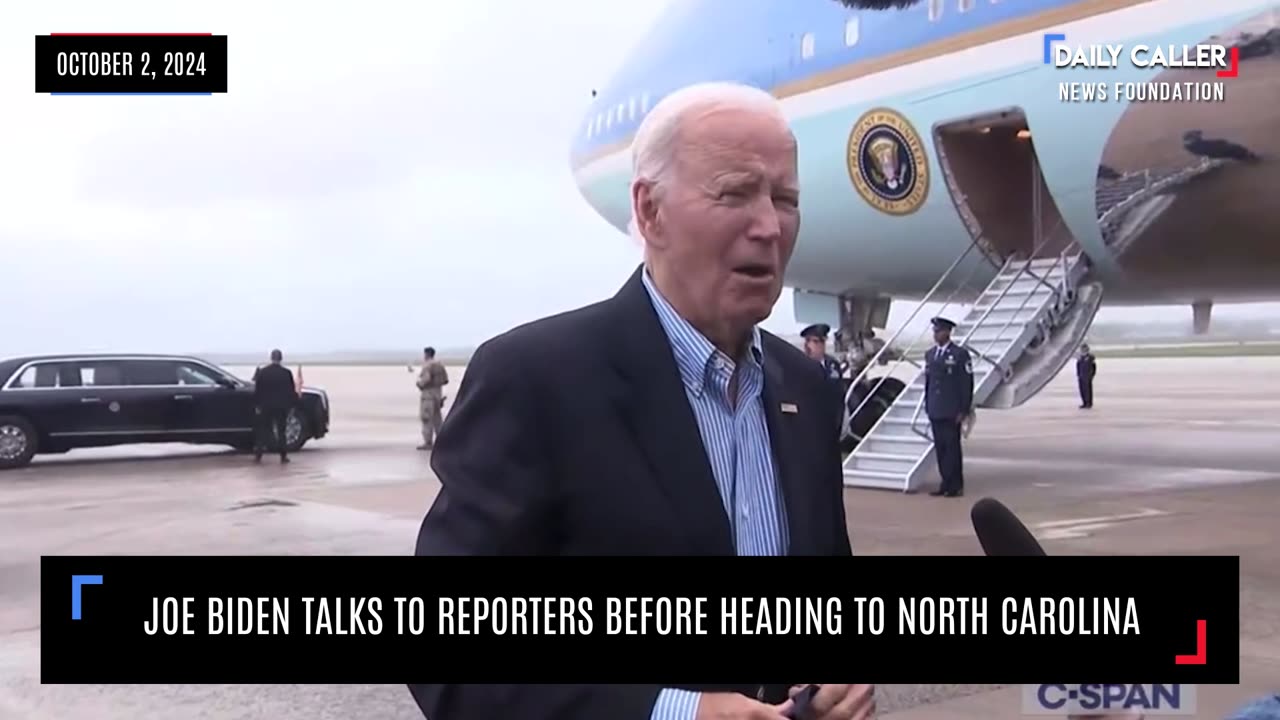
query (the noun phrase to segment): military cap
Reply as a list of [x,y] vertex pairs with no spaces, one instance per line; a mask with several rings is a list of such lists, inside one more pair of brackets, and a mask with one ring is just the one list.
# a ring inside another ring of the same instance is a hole
[[826,340],[830,332],[830,325],[819,323],[805,327],[800,333],[801,337],[808,338],[816,338]]
[[946,318],[938,316],[930,319],[934,329],[942,329],[951,330],[955,328],[956,323]]

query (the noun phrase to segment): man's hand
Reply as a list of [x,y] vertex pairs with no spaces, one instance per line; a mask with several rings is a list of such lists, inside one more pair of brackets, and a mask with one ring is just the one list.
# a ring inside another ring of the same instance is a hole
[[[840,685],[834,684],[820,685],[818,691],[814,696],[811,706],[811,717],[815,720],[868,720],[875,717],[876,706],[874,696],[874,685],[866,684]],[[793,697],[806,686],[797,684],[790,689],[789,694]]]
[[784,713],[792,705],[790,700],[780,705],[769,705],[737,693],[703,693],[699,700],[696,720],[788,720]]

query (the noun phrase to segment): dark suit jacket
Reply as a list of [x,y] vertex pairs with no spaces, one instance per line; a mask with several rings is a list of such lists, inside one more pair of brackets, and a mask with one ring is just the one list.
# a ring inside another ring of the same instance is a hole
[[[516,328],[479,346],[464,374],[455,403],[438,436],[431,460],[443,488],[420,526],[417,555],[735,555],[730,528],[672,350],[637,271],[613,299]],[[845,517],[838,427],[831,420],[839,411],[839,397],[832,392],[821,367],[784,340],[764,332],[764,402],[788,519],[790,555],[850,556]],[[648,685],[410,685],[416,700],[429,720],[553,720],[647,720],[660,687]],[[758,697],[760,685],[693,686],[692,690],[734,690]],[[786,699],[786,686],[765,686],[764,698],[779,703]],[[782,414],[781,403],[794,404],[799,412]]]
[[256,370],[254,377],[254,391],[255,405],[264,410],[286,410],[292,407],[297,400],[297,392],[292,372],[282,365],[273,363]]

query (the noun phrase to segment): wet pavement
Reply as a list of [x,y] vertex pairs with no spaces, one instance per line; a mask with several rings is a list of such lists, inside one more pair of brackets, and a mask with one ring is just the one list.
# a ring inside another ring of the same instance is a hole
[[[307,382],[328,389],[334,406],[333,432],[283,467],[268,458],[260,465],[222,448],[135,446],[39,458],[29,469],[0,473],[0,719],[187,720],[197,718],[370,718],[410,720],[420,716],[404,686],[43,686],[39,684],[39,556],[45,554],[411,554],[417,526],[437,490],[425,453],[413,450],[418,441],[413,376],[403,368],[306,368]],[[1246,685],[1221,689],[1222,703],[1242,702],[1265,688],[1255,678],[1276,678],[1271,690],[1280,690],[1280,528],[1280,487],[1280,358],[1204,358],[1195,360],[1100,360],[1096,409],[1079,411],[1068,371],[1022,409],[982,412],[967,450],[967,498],[958,501],[881,491],[845,492],[854,552],[869,554],[979,554],[967,513],[974,499],[992,495],[1014,509],[1054,554],[1229,554],[1241,556],[1241,659]],[[1008,710],[981,710],[986,717],[1019,717],[1020,708],[986,685],[891,685],[880,687],[882,713],[973,694]]]

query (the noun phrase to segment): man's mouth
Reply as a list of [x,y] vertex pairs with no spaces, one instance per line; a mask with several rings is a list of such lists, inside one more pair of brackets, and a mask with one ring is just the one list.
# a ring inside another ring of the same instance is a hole
[[774,271],[772,266],[768,264],[764,264],[746,263],[733,268],[735,273],[759,280],[768,279],[774,275]]

